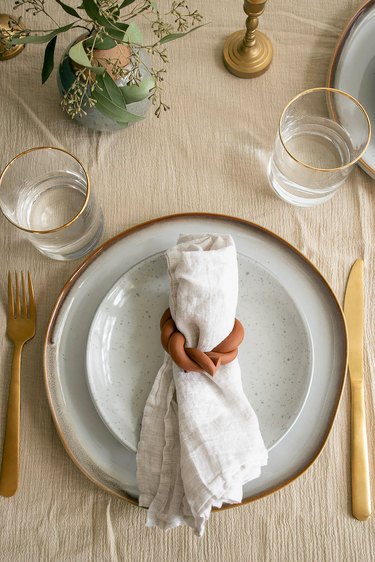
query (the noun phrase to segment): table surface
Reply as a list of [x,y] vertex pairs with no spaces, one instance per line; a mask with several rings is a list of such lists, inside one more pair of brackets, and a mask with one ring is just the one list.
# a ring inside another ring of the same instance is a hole
[[[55,75],[42,87],[40,73],[44,46],[27,47],[20,57],[1,63],[0,97],[1,101],[1,168],[15,154],[34,145],[58,145],[78,156],[88,169],[97,198],[102,206],[105,220],[104,241],[128,227],[153,218],[174,213],[200,211],[223,213],[249,219],[279,234],[305,254],[318,267],[342,302],[348,270],[357,257],[364,257],[366,269],[366,319],[365,340],[366,398],[371,479],[374,492],[374,386],[372,378],[375,361],[374,284],[375,182],[357,167],[332,201],[312,209],[301,209],[284,203],[274,195],[267,183],[266,167],[282,109],[290,98],[306,88],[324,85],[329,64],[339,33],[359,3],[353,0],[313,1],[274,0],[268,3],[260,25],[272,40],[274,51],[273,64],[266,74],[254,80],[241,80],[226,72],[222,62],[224,37],[245,25],[241,1],[225,0],[214,3],[195,0],[210,25],[169,46],[170,63],[165,90],[172,109],[158,120],[150,113],[146,120],[119,133],[97,133],[81,128],[61,113]],[[6,317],[6,271],[23,269],[32,271],[37,296],[38,322],[36,337],[24,347],[21,398],[21,483],[16,497],[0,500],[0,561],[211,561],[312,561],[369,562],[375,558],[375,516],[366,523],[353,519],[350,512],[349,391],[347,382],[332,432],[320,457],[304,475],[282,490],[246,506],[213,514],[202,539],[195,537],[189,528],[179,528],[167,533],[145,527],[145,511],[104,493],[82,475],[67,455],[53,426],[43,382],[42,349],[48,318],[61,288],[80,262],[63,263],[46,259],[20,237],[10,224],[0,216],[1,279],[0,284],[0,325],[5,333]],[[0,339],[0,440],[3,436],[12,349],[5,335]],[[60,57],[68,39],[60,38],[56,53]],[[2,11],[11,11],[11,1],[2,1]]]

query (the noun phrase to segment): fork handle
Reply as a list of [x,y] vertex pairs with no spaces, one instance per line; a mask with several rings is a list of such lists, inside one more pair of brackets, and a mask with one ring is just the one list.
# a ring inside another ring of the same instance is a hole
[[20,379],[21,353],[23,344],[17,342],[14,347],[10,382],[8,400],[2,462],[0,474],[0,495],[6,497],[13,496],[17,491],[19,475],[19,452],[20,430]]

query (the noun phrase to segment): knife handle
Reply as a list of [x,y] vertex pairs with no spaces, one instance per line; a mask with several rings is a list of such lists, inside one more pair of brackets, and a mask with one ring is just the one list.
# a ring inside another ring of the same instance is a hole
[[352,513],[355,518],[361,521],[367,520],[371,514],[371,508],[370,485],[367,440],[365,411],[364,396],[364,388],[362,382],[358,383],[352,383],[351,388],[351,462],[352,484]]

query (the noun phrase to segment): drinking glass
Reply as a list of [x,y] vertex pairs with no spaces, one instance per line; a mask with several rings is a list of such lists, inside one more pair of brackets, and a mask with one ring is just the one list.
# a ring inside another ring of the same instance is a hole
[[355,98],[345,92],[332,88],[321,88],[309,89],[301,93],[289,102],[281,116],[273,153],[268,164],[268,176],[271,187],[284,200],[295,205],[309,207],[329,200],[351,172],[355,163],[362,157],[368,146],[371,134],[370,120],[364,108]]
[[0,208],[7,219],[22,232],[40,252],[55,260],[68,260],[81,258],[92,250],[99,241],[103,230],[103,221],[102,212],[91,191],[89,176],[77,158],[60,148],[46,147],[35,147],[21,153],[11,160],[0,175]]

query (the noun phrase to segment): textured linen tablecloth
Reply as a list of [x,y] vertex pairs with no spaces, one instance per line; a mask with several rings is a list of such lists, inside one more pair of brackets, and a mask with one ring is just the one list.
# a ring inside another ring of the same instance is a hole
[[[0,167],[18,152],[35,145],[60,145],[79,157],[88,169],[106,221],[103,241],[132,225],[159,216],[180,212],[207,211],[239,216],[271,229],[297,247],[321,270],[342,302],[347,276],[354,259],[363,256],[366,266],[366,330],[365,353],[367,421],[372,489],[375,496],[374,467],[374,400],[375,274],[375,182],[357,167],[346,183],[329,203],[307,210],[290,206],[274,196],[267,183],[266,166],[273,143],[280,113],[288,100],[304,89],[325,84],[328,66],[338,35],[359,3],[353,0],[315,1],[270,0],[261,19],[261,27],[270,37],[274,47],[274,61],[266,74],[254,80],[241,80],[228,73],[221,62],[225,36],[245,25],[241,0],[195,1],[210,25],[171,46],[166,93],[172,109],[158,120],[152,116],[123,132],[108,134],[91,132],[70,122],[60,110],[55,75],[42,87],[40,76],[44,46],[29,47],[17,58],[0,63],[1,142]],[[325,449],[310,469],[295,482],[274,494],[243,507],[212,514],[204,537],[198,540],[187,527],[165,533],[145,528],[145,511],[102,492],[83,476],[68,457],[53,426],[44,388],[42,361],[43,340],[50,312],[62,286],[80,262],[59,263],[44,257],[21,238],[4,218],[0,217],[0,328],[0,438],[2,444],[11,359],[11,346],[5,337],[6,277],[7,269],[31,269],[38,301],[38,324],[36,337],[24,348],[21,399],[21,483],[17,495],[11,499],[0,498],[0,561],[196,561],[369,562],[375,559],[375,514],[369,522],[359,522],[351,517],[349,490],[349,390],[347,382],[338,414]],[[3,0],[0,11],[10,12],[11,1]],[[57,56],[63,52],[64,40],[58,40]],[[66,20],[61,9],[61,24]]]

